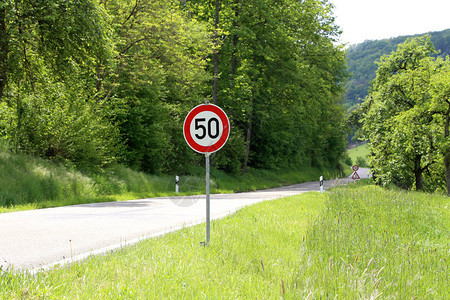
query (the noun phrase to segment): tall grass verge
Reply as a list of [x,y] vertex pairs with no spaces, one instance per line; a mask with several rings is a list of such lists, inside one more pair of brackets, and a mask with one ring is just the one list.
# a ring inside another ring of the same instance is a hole
[[162,237],[148,240],[134,246],[58,269],[42,272],[34,276],[7,271],[0,275],[0,298],[14,298],[145,299],[190,299],[205,298],[244,299],[377,299],[449,299],[449,197],[381,190],[377,187],[352,185],[351,187],[337,188],[326,194],[312,193],[262,203],[245,208],[230,216],[211,223],[211,244],[202,248],[199,243],[204,237],[204,225],[189,227]]
[[285,283],[285,294],[293,276],[301,266],[299,260],[305,249],[302,245],[308,224],[312,223],[324,205],[319,193],[300,198],[288,198],[277,201],[266,202],[240,210],[232,216],[211,223],[211,243],[206,247],[201,246],[200,241],[204,240],[204,224],[183,229],[160,238],[151,239],[113,254],[92,258],[85,262],[77,263],[64,268],[37,274],[35,277],[25,274],[16,274],[9,272],[0,275],[0,298],[22,298],[47,297],[51,298],[114,299],[124,298],[137,299],[158,299],[239,298],[243,299],[254,298],[269,299],[283,295],[282,281]]
[[[53,163],[27,155],[15,154],[0,148],[0,213],[21,210],[52,207],[97,202],[114,201],[175,195],[175,176],[165,175],[156,176],[134,171],[123,166],[117,165],[103,170],[87,171],[81,172],[75,168]],[[211,193],[229,193],[237,191],[248,191],[315,180],[321,175],[327,175],[331,178],[337,176],[338,171],[305,168],[293,170],[251,170],[245,174],[227,174],[222,171],[213,169],[211,173]],[[197,167],[189,170],[189,174],[180,176],[180,195],[186,195],[205,193],[205,168]]]
[[327,208],[323,214],[308,231],[307,247],[309,255],[309,262],[301,267],[300,273],[317,273],[319,276],[298,280],[297,284],[309,288],[316,296],[334,297],[350,299],[360,298],[373,299],[378,297],[400,299],[449,299],[450,295],[448,270],[449,258],[450,228],[449,197],[401,191],[388,191],[372,185],[360,187],[352,185],[334,189],[326,203]]
[[0,212],[8,212],[12,211],[96,202],[112,201],[124,199],[132,199],[136,197],[147,197],[163,195],[168,192],[167,185],[169,181],[169,176],[152,176],[130,170],[121,166],[117,166],[104,170],[87,173],[78,170],[26,155],[14,154],[4,151],[0,155]]

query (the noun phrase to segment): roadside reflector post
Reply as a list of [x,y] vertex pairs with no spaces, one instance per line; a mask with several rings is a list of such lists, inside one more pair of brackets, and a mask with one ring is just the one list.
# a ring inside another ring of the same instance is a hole
[[179,192],[179,176],[175,176],[175,189],[177,195]]
[[320,191],[323,195],[323,176],[320,176],[320,180],[319,178],[320,182]]

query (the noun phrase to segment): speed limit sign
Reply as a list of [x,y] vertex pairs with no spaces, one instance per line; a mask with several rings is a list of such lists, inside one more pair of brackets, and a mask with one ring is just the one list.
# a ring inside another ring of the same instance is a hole
[[201,153],[212,153],[217,151],[223,147],[229,137],[230,131],[230,125],[228,117],[221,108],[213,104],[203,104],[198,106],[197,106],[190,111],[186,117],[183,127],[183,131],[184,137],[188,145],[195,151]]
[[230,131],[230,125],[228,117],[221,108],[213,104],[204,104],[194,107],[188,114],[184,122],[183,129],[184,137],[187,143],[194,151],[205,154],[205,164],[206,174],[205,178],[206,182],[206,242],[201,244],[207,245],[210,240],[210,158],[210,154],[217,151],[223,147],[229,137]]

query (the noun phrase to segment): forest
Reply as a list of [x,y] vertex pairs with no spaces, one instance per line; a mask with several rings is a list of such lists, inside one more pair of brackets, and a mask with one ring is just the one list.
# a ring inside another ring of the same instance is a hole
[[[379,60],[381,56],[390,54],[397,49],[398,45],[404,42],[408,38],[423,36],[422,34],[411,36],[401,36],[389,39],[375,40],[368,40],[360,44],[350,45],[346,51],[348,69],[351,76],[345,86],[346,92],[344,100],[345,107],[350,111],[356,108],[356,105],[361,103],[368,94],[371,81],[375,79],[376,71],[378,67],[375,62]],[[450,29],[441,31],[428,33],[434,46],[439,52],[432,55],[434,56],[445,57],[450,54]]]
[[206,101],[217,104],[225,110],[231,121],[231,133],[228,142],[212,159],[213,167],[232,173],[244,172],[249,168],[267,169],[285,167],[316,166],[336,166],[345,148],[345,112],[342,105],[343,86],[347,77],[344,48],[335,44],[341,30],[334,24],[333,7],[328,1],[310,0],[220,0],[210,1],[188,0],[11,0],[0,3],[0,137],[12,151],[30,154],[78,168],[95,169],[118,163],[151,174],[189,172],[189,167],[203,164],[203,157],[189,149],[181,132],[184,118],[193,107]]

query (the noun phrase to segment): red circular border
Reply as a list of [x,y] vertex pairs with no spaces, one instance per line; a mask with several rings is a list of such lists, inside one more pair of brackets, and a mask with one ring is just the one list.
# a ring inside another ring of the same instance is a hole
[[[230,132],[230,125],[229,120],[227,116],[223,110],[219,107],[213,104],[202,104],[193,108],[188,114],[185,119],[183,127],[183,131],[184,137],[188,145],[195,151],[201,153],[212,153],[217,151],[221,149],[224,145],[228,139]],[[191,135],[190,128],[191,123],[195,116],[204,111],[210,111],[218,115],[222,122],[223,126],[223,131],[221,136],[218,141],[214,144],[209,146],[203,146],[195,142]]]

